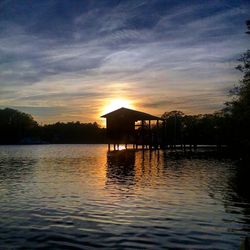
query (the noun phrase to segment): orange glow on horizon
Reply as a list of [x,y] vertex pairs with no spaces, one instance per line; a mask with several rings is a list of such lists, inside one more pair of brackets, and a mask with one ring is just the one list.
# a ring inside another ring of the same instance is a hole
[[131,100],[125,99],[112,99],[114,100],[110,100],[104,104],[104,109],[103,107],[102,115],[106,114],[115,110],[123,107],[126,108],[134,109],[134,106]]

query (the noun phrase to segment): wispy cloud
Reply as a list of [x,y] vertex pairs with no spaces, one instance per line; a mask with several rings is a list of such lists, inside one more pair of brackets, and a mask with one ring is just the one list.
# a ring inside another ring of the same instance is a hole
[[227,97],[227,91],[240,77],[233,68],[239,55],[248,48],[248,38],[244,33],[244,22],[248,17],[250,7],[247,1],[236,2],[224,1],[215,3],[200,1],[182,1],[173,3],[173,1],[123,1],[119,3],[115,1],[88,1],[76,3],[56,1],[31,2],[32,12],[20,3],[11,0],[2,2],[0,7],[3,14],[0,18],[0,27],[2,31],[0,35],[0,105],[16,107],[28,110],[40,120],[49,121],[76,119],[88,121],[97,120],[103,100],[123,96],[134,100],[137,106],[160,113],[170,109],[181,109],[190,113],[205,112],[212,112],[220,108]]

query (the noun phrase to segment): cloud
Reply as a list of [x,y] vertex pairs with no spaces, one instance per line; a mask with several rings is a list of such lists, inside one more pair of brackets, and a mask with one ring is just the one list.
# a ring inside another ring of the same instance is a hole
[[210,113],[214,110],[218,110],[222,108],[222,102],[223,94],[222,92],[216,93],[208,91],[202,91],[205,93],[197,93],[198,91],[197,92],[190,95],[170,96],[166,96],[165,99],[161,99],[157,101],[148,102],[143,105],[146,108],[158,109],[168,111],[170,111],[174,109],[176,110],[180,110],[188,113],[188,114],[193,113],[200,113],[204,110],[208,111]]
[[[192,112],[213,112],[227,99],[227,91],[240,77],[233,68],[239,55],[247,49],[249,40],[244,33],[244,22],[248,14],[249,4],[243,1],[238,4],[223,0],[219,3],[204,3],[204,1],[182,1],[178,2],[156,0],[158,1],[88,1],[76,3],[53,1],[33,2],[25,7],[16,1],[5,1],[0,6],[4,14],[0,16],[0,27],[2,31],[0,35],[0,104],[4,106],[29,107],[31,111],[44,107],[43,112],[35,111],[36,116],[46,120],[46,111],[50,115],[49,107],[55,111],[54,119],[73,119],[89,120],[97,117],[103,100],[124,96],[133,100],[140,107],[151,108],[153,112],[160,112],[170,106],[176,110],[175,106]],[[28,6],[32,6],[33,11],[29,11]],[[182,97],[184,101],[177,101]]]

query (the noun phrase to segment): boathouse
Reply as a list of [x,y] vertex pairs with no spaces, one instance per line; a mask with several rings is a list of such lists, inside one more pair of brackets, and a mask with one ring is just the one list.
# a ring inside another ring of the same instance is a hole
[[110,150],[110,144],[114,144],[114,149],[119,148],[119,144],[124,144],[127,149],[127,144],[132,144],[134,148],[140,146],[143,148],[157,148],[163,145],[164,141],[165,124],[163,119],[159,117],[153,115],[138,111],[122,107],[122,108],[116,110],[102,116],[101,117],[106,119],[106,125],[109,148]]

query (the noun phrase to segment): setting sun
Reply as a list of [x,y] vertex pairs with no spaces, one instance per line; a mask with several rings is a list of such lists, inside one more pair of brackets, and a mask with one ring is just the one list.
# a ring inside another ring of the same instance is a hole
[[122,107],[129,108],[133,109],[134,107],[132,103],[132,101],[125,99],[113,99],[106,103],[106,105],[104,105],[103,114],[106,114]]

